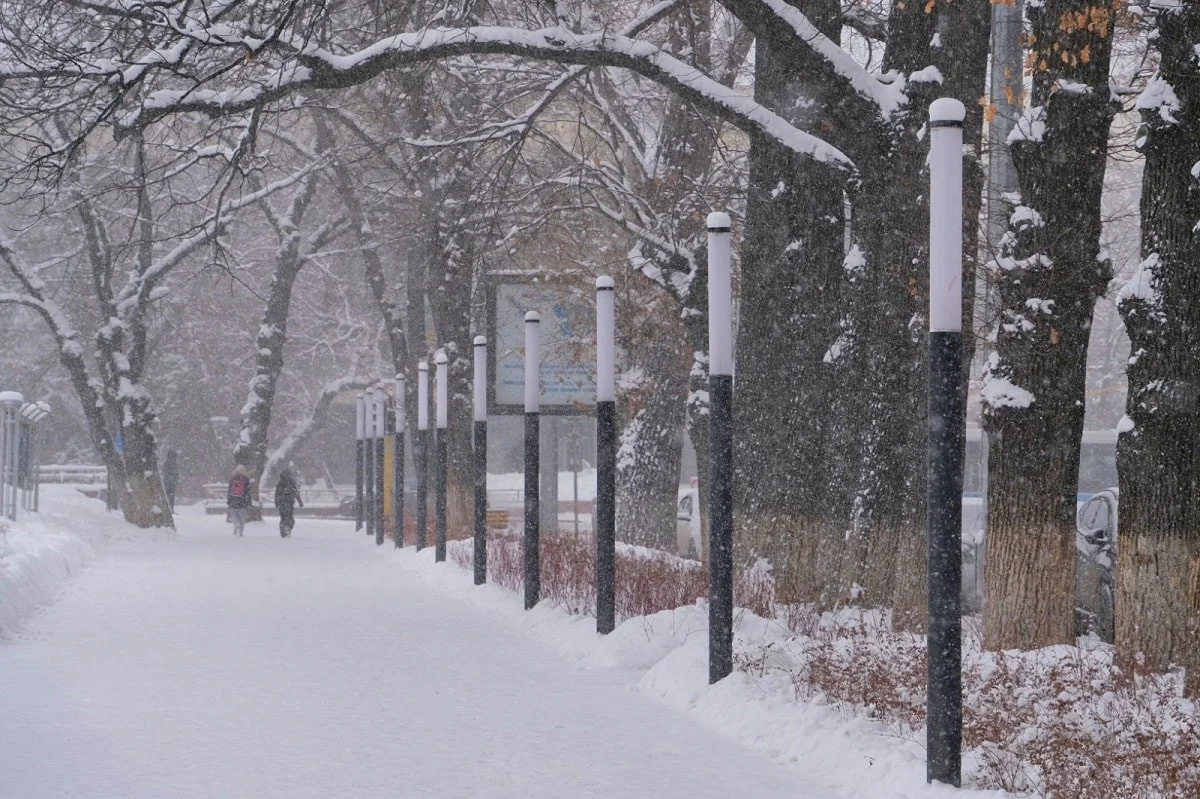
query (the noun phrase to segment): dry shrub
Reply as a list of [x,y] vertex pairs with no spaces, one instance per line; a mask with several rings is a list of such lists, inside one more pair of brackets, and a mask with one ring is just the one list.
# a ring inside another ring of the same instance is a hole
[[[1192,702],[1182,698],[1179,675],[1123,674],[1112,662],[1112,648],[1053,647],[1032,652],[981,653],[977,624],[964,624],[964,745],[977,763],[966,778],[969,785],[1055,799],[1178,799],[1200,797],[1200,713]],[[926,649],[923,637],[892,632],[884,614],[848,611],[820,614],[808,606],[780,606],[776,615],[794,634],[787,666],[799,697],[819,692],[848,711],[864,711],[888,725],[898,734],[906,737],[925,725]],[[770,660],[769,652],[745,653],[741,663],[750,672]]]
[[[622,619],[649,614],[694,603],[696,599],[707,595],[707,576],[698,563],[663,554],[631,549],[617,552],[615,605],[618,618]],[[542,536],[540,540],[541,581],[542,597],[576,615],[595,615],[595,553],[592,543],[586,538],[564,533],[553,536]],[[488,551],[488,580],[516,593],[524,589],[523,537],[514,530],[489,532]],[[450,557],[460,568],[471,569],[473,554],[469,545],[451,546]]]
[[1181,799],[1200,796],[1200,716],[1192,702],[1182,699],[1180,676],[1123,672],[1112,663],[1111,648],[1089,649],[1063,646],[1025,653],[977,653],[965,672],[967,707],[964,720],[964,743],[978,749],[981,766],[976,778],[979,784],[1056,799]]

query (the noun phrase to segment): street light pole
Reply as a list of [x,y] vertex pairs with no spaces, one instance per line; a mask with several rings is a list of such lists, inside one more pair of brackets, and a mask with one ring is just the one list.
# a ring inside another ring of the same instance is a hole
[[365,417],[365,395],[360,392],[356,398],[356,449],[355,472],[355,508],[356,522],[355,531],[362,530],[364,526],[364,461]]
[[368,536],[373,536],[375,531],[375,466],[374,443],[375,425],[374,416],[376,407],[375,390],[372,386],[366,390],[364,425],[365,432],[364,445],[364,479],[365,487],[364,496],[365,531]]
[[377,546],[384,544],[385,536],[384,511],[385,505],[385,476],[384,472],[385,456],[386,414],[386,394],[381,384],[375,395],[376,403],[374,420],[375,424],[375,538]]
[[732,429],[733,425],[733,393],[731,219],[727,213],[712,213],[707,217],[709,274],[708,281],[710,373],[710,515],[709,682],[715,683],[732,673],[733,609]]
[[429,428],[428,410],[429,400],[429,384],[428,363],[422,359],[418,364],[418,438],[416,452],[417,489],[416,536],[416,547],[418,551],[425,547],[427,534],[427,515]]
[[524,605],[526,610],[531,609],[538,603],[540,596],[539,442],[540,383],[539,378],[540,340],[540,318],[536,311],[529,311],[525,318],[525,390],[524,407],[525,413],[524,506]]
[[962,145],[965,108],[959,100],[941,97],[930,105],[930,287],[927,524],[928,569],[927,780],[961,786],[962,705],[961,688],[961,618],[959,594],[961,575],[961,521],[965,403],[962,388],[962,302],[963,190]]
[[597,617],[597,632],[603,634],[611,633],[615,626],[615,488],[617,443],[615,393],[615,283],[611,276],[601,276],[596,279],[597,391],[597,479],[595,513]]
[[396,549],[404,546],[404,506],[405,442],[404,438],[406,429],[405,402],[406,379],[403,373],[397,373],[394,385],[395,396],[393,403],[394,412],[393,435],[393,499],[394,541]]
[[441,562],[446,559],[447,539],[447,480],[448,456],[448,358],[444,350],[439,350],[435,356],[437,386],[435,458],[435,509],[436,523],[435,562]]
[[473,400],[474,488],[474,519],[473,576],[475,586],[486,583],[487,569],[487,547],[486,524],[487,494],[487,342],[485,337],[479,336],[474,339],[473,354]]

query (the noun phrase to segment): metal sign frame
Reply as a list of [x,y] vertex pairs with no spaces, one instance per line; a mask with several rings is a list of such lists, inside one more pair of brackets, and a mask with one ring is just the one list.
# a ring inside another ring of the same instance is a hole
[[576,278],[552,277],[543,272],[503,271],[488,274],[485,284],[488,364],[487,401],[490,415],[524,415],[523,365],[524,313],[530,310],[538,311],[542,318],[541,415],[588,416],[595,414],[595,317],[588,284]]

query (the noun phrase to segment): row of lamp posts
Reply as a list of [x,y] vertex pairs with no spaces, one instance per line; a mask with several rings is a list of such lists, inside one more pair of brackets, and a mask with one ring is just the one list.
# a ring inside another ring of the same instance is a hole
[[[927,780],[961,785],[961,623],[958,589],[961,566],[961,504],[965,411],[962,362],[962,138],[965,109],[959,101],[943,97],[930,106],[930,372],[928,420],[928,604]],[[710,386],[709,562],[710,596],[709,683],[728,677],[733,665],[732,449],[733,437],[733,324],[730,216],[714,212],[707,217]],[[604,275],[596,280],[597,415],[597,484],[595,513],[597,632],[611,633],[615,624],[615,472],[616,454],[614,281]],[[525,316],[524,475],[524,606],[529,610],[540,601],[539,519],[540,317],[532,310]],[[358,525],[373,533],[383,543],[383,442],[387,404],[382,390],[358,395]],[[486,579],[486,339],[474,340],[474,582],[481,585]],[[447,364],[444,352],[437,353],[437,435],[435,447],[436,561],[444,560],[446,543]],[[425,547],[428,437],[428,363],[418,365],[417,548]],[[394,515],[397,547],[403,543],[403,489],[404,377],[398,374],[395,386]]]

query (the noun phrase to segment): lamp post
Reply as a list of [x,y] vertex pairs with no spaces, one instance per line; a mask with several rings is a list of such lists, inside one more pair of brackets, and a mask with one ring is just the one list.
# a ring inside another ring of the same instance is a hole
[[961,575],[961,517],[965,423],[962,357],[962,256],[963,198],[962,155],[964,104],[953,98],[940,98],[930,105],[930,294],[927,522],[928,571],[927,782],[939,781],[958,787],[961,783],[962,706],[961,687],[961,617],[959,595]]
[[375,481],[375,536],[376,544],[381,546],[385,539],[384,511],[385,505],[385,476],[384,472],[385,458],[386,412],[387,396],[381,385],[375,393],[374,433],[375,437],[374,469]]
[[364,471],[365,409],[365,395],[360,392],[356,398],[356,448],[355,471],[355,496],[356,532],[364,527]]
[[487,342],[485,337],[477,336],[473,343],[473,407],[474,505],[473,576],[475,586],[486,583],[487,565],[486,511],[487,505],[487,405],[486,401],[487,387]]
[[416,547],[418,551],[425,547],[427,534],[427,515],[429,428],[428,410],[429,400],[429,384],[428,363],[422,359],[418,364],[418,438],[415,452],[417,477]]
[[710,369],[710,547],[710,612],[709,681],[714,684],[732,672],[733,574],[732,545],[732,453],[733,401],[731,221],[727,213],[712,213],[707,217],[709,278],[708,288]]
[[536,311],[529,311],[525,318],[525,388],[524,407],[525,413],[524,466],[524,605],[527,610],[535,607],[540,598],[540,578],[539,477],[539,435],[540,385],[539,381],[540,337],[540,318]]
[[446,559],[447,537],[447,479],[448,455],[448,358],[444,350],[439,350],[435,357],[437,385],[435,459],[435,511],[436,523],[435,562],[441,562]]
[[375,398],[375,390],[372,386],[365,391],[364,416],[364,503],[365,531],[368,536],[373,536],[375,531],[375,475],[374,436],[375,426],[374,417],[376,405]]
[[611,633],[615,626],[615,522],[617,433],[615,399],[615,283],[611,276],[601,276],[596,279],[597,393],[597,480],[595,513],[597,617],[597,632],[603,634]]
[[405,413],[405,399],[406,381],[403,373],[397,373],[395,380],[393,439],[393,498],[392,505],[394,524],[394,539],[396,549],[404,546],[404,471],[406,418]]

